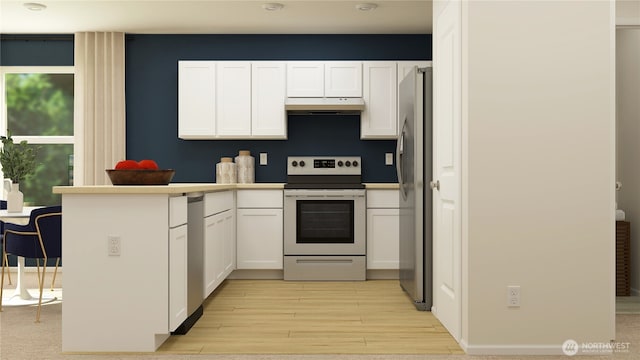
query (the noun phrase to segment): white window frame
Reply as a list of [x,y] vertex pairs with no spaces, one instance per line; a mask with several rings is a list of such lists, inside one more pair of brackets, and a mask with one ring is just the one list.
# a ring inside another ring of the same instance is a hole
[[[34,74],[38,73],[51,74],[70,74],[75,75],[75,70],[73,66],[0,66],[0,104],[1,108],[0,115],[0,135],[7,136],[7,113],[5,83],[5,74],[22,74],[27,73]],[[77,130],[75,124],[75,113],[74,115],[74,135],[70,136],[11,136],[16,143],[25,140],[30,144],[74,144],[74,155],[77,150],[76,138]],[[76,161],[76,156],[74,156],[74,179],[79,170]],[[0,168],[0,175],[4,178]]]

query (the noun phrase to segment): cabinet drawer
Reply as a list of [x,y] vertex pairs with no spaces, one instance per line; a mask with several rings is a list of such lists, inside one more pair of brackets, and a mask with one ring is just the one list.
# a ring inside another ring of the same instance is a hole
[[231,209],[233,209],[234,205],[233,191],[225,191],[219,192],[206,193],[204,201],[205,201],[204,210],[205,210],[204,217],[209,216],[215,214]]
[[399,190],[367,190],[367,208],[399,208]]
[[237,193],[237,208],[283,208],[283,190],[239,190]]
[[187,223],[187,196],[181,196],[177,197],[169,197],[169,227],[172,228]]

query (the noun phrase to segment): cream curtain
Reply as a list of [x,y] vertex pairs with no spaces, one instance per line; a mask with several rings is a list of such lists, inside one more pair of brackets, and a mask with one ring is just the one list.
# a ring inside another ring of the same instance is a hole
[[74,121],[76,138],[75,159],[81,170],[74,173],[74,185],[94,185],[111,184],[104,170],[112,168],[116,162],[125,158],[125,76],[124,33],[116,32],[84,32],[75,34],[74,66],[75,70],[75,102]]

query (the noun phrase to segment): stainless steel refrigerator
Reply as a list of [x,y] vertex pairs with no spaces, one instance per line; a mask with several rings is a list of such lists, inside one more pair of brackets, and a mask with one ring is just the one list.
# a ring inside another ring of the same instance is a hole
[[399,89],[399,112],[401,123],[401,131],[398,136],[396,154],[396,167],[400,189],[399,202],[400,208],[399,233],[400,285],[412,299],[418,310],[431,310],[432,303],[432,191],[425,191],[425,183],[430,182],[432,171],[432,67],[420,68],[414,67],[401,82]]

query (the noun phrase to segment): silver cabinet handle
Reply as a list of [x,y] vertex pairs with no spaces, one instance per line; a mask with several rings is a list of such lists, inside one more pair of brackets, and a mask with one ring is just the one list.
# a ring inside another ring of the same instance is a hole
[[430,181],[430,187],[433,191],[434,189],[439,191],[440,189],[440,184],[439,180],[434,181]]

